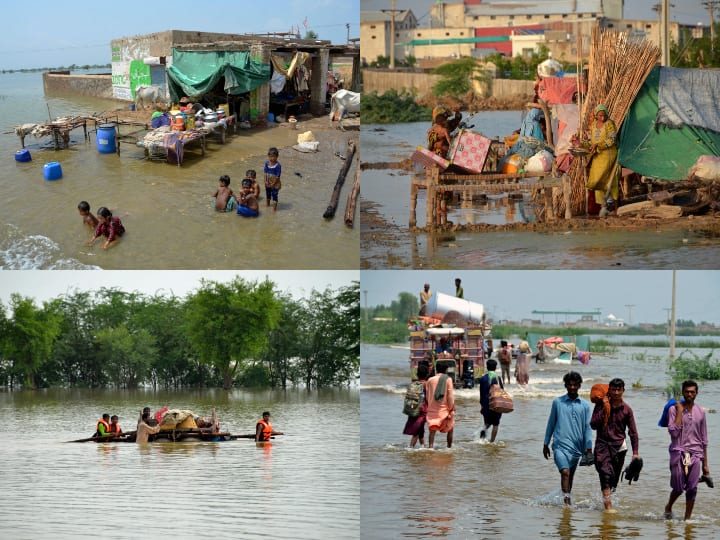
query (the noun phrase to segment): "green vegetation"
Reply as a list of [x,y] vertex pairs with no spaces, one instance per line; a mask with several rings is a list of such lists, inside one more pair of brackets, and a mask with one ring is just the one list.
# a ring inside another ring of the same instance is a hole
[[669,364],[668,373],[670,377],[670,381],[667,388],[668,397],[681,395],[681,386],[683,381],[690,379],[699,382],[705,380],[716,380],[720,379],[720,364],[714,357],[714,350],[701,357],[690,351],[685,351]]
[[385,123],[416,122],[430,122],[432,111],[428,108],[419,106],[415,102],[415,95],[404,90],[400,93],[393,89],[380,96],[375,92],[363,95],[361,103],[361,114],[363,122],[380,124]]
[[278,292],[272,281],[250,282],[238,277],[228,284],[202,280],[200,288],[183,299],[173,296],[150,296],[104,288],[95,292],[77,292],[54,299],[38,307],[32,299],[13,293],[8,309],[0,302],[0,386],[10,388],[21,387],[30,389],[55,386],[136,388],[145,385],[168,388],[189,387],[221,387],[228,389],[237,384],[282,387],[299,384],[314,388],[344,385],[355,379],[359,366],[359,283],[337,290],[313,291],[310,299],[295,300]]
[[466,57],[452,62],[446,63],[434,69],[431,73],[442,76],[433,87],[433,94],[436,96],[450,96],[456,98],[461,98],[473,90],[473,81],[489,83],[492,78],[476,59],[472,57]]
[[81,66],[75,64],[65,67],[51,67],[33,68],[11,69],[6,69],[0,70],[0,73],[14,73],[18,72],[23,73],[39,72],[54,71],[75,71],[104,68],[111,69],[111,64],[106,64],[83,65]]

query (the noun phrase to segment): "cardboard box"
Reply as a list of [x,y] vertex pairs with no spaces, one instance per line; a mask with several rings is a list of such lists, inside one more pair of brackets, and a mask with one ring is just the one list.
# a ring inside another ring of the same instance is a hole
[[488,138],[480,134],[467,130],[461,130],[454,138],[448,156],[450,163],[468,172],[477,174],[482,173],[483,169],[492,141]]
[[450,161],[425,148],[418,146],[416,151],[411,156],[411,160],[426,167],[431,166],[438,166],[442,172],[450,166]]

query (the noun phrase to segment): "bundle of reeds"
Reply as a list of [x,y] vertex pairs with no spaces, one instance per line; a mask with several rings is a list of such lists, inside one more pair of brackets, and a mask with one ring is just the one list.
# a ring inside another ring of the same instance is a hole
[[[589,62],[588,91],[581,110],[579,132],[585,133],[592,119],[595,108],[601,104],[607,105],[611,117],[619,130],[629,109],[647,76],[660,59],[661,51],[656,45],[646,40],[629,40],[627,34],[608,29],[601,29],[597,27],[592,30]],[[585,176],[581,160],[576,158],[572,163],[569,172],[571,190],[570,201],[572,214],[577,215],[585,212],[586,197]]]

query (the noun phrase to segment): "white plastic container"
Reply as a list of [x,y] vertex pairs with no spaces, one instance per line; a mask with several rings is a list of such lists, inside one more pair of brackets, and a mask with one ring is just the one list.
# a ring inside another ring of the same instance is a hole
[[428,303],[427,310],[428,315],[434,317],[438,315],[441,317],[450,311],[456,311],[468,320],[481,323],[484,312],[484,308],[482,304],[459,298],[438,292],[434,292]]

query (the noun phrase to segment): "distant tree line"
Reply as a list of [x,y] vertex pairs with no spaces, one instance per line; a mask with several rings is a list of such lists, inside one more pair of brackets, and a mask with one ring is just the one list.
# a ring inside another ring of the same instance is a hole
[[18,72],[23,73],[52,71],[74,71],[94,69],[104,68],[111,69],[111,63],[99,64],[87,65],[89,64],[82,65],[72,64],[66,67],[51,67],[33,68],[11,69],[6,69],[0,70],[0,73],[14,73]]
[[313,291],[308,299],[295,299],[277,290],[273,281],[252,282],[237,277],[228,284],[203,280],[198,289],[184,297],[131,293],[112,288],[103,288],[94,292],[75,292],[45,302],[40,306],[31,298],[14,293],[8,307],[0,302],[0,387],[31,389],[45,387],[133,388],[150,385],[154,388],[260,386],[284,387],[301,384],[309,388],[329,387],[347,384],[356,378],[359,368],[359,282],[335,290]]

